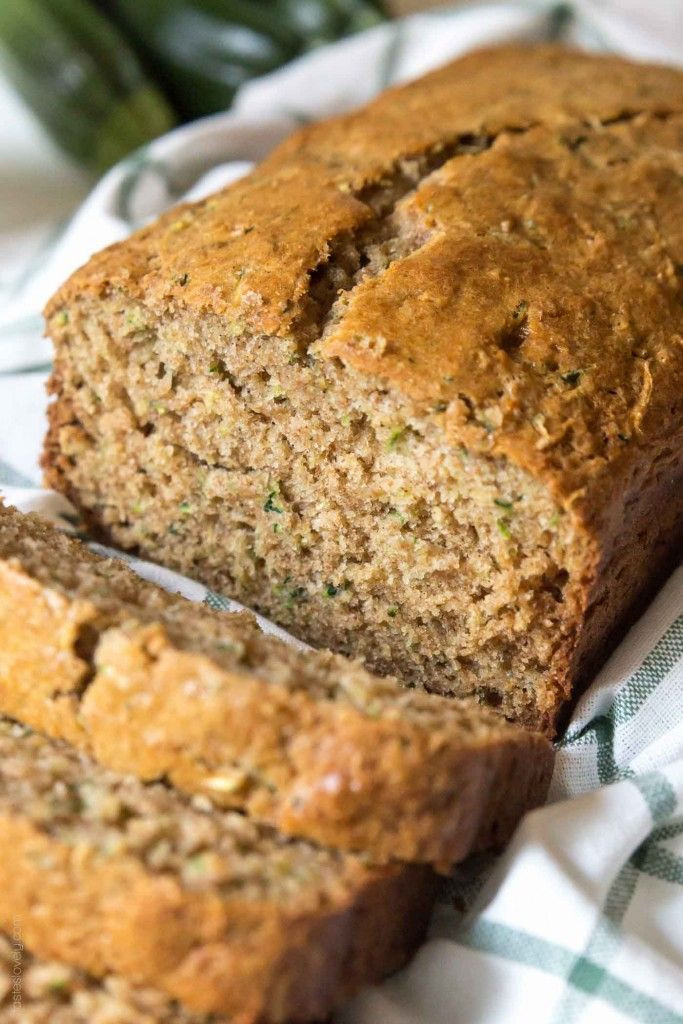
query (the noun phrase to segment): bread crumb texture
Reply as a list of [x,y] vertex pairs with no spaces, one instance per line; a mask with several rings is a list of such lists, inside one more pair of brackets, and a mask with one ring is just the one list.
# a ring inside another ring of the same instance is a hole
[[476,697],[508,716],[550,731],[573,683],[586,676],[639,593],[670,560],[680,525],[683,355],[680,312],[683,77],[679,71],[546,47],[479,52],[378,98],[364,110],[305,128],[290,138],[247,178],[200,203],[183,206],[95,257],[60,290],[46,311],[56,351],[50,431],[45,452],[46,481],[70,495],[100,534],[241,599],[314,644],[361,655],[371,667],[445,694]]
[[78,969],[57,961],[36,958],[23,946],[19,930],[9,934],[0,932],[0,1024],[230,1024],[226,1018],[188,1012],[157,990],[140,987],[114,974],[98,980]]
[[[234,811],[219,812],[205,799],[185,797],[162,783],[148,784],[109,772],[65,744],[50,741],[9,720],[0,720],[0,927],[34,953],[106,980],[100,992],[75,974],[83,999],[106,1000],[114,974],[125,980],[117,991],[143,1004],[148,996],[135,990],[153,988],[197,1014],[223,1014],[236,1024],[281,1023],[322,1018],[356,989],[400,967],[423,935],[434,889],[430,872],[420,868],[368,866],[361,857],[336,853],[301,841],[292,841]],[[24,981],[34,980],[30,967]]]
[[447,869],[473,850],[500,845],[510,835],[523,812],[543,802],[552,769],[552,751],[547,739],[506,723],[490,709],[404,687],[395,679],[373,676],[358,663],[328,652],[301,651],[261,632],[251,614],[233,615],[199,606],[144,581],[119,560],[104,559],[39,519],[0,506],[0,711],[55,738],[67,740],[108,767],[150,781],[162,778],[223,808],[235,808],[286,833],[344,849],[362,851],[377,863],[395,860],[426,862]]

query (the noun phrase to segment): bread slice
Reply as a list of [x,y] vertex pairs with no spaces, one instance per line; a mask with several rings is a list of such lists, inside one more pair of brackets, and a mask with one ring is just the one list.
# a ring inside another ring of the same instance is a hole
[[234,811],[219,811],[203,798],[189,798],[160,783],[146,785],[134,778],[112,774],[65,744],[45,738],[17,724],[1,720],[0,737],[0,929],[21,932],[21,942],[42,957],[55,958],[100,978],[115,973],[141,986],[156,988],[195,1012],[225,1014],[237,1023],[309,1021],[325,1015],[357,988],[401,966],[422,935],[430,912],[435,876],[420,866],[370,867],[359,856],[332,852],[298,840],[290,840]]
[[139,986],[120,976],[112,975],[97,979],[83,971],[60,962],[34,956],[23,944],[20,922],[11,934],[0,933],[0,1024],[230,1024],[227,1018],[187,1011],[160,991]]
[[240,599],[313,644],[363,656],[370,667],[446,694],[474,696],[509,716],[552,732],[562,704],[602,657],[634,604],[672,563],[683,519],[683,326],[677,294],[683,255],[680,227],[683,73],[549,47],[509,47],[474,54],[382,96],[360,111],[300,130],[249,176],[213,197],[177,209],[91,260],[58,293],[47,308],[48,329],[55,343],[54,402],[45,454],[46,480],[69,495],[102,535]]
[[145,582],[119,560],[104,559],[37,518],[0,507],[0,711],[51,736],[66,739],[114,770],[132,773],[146,780],[165,778],[186,791],[203,794],[219,805],[239,808],[285,832],[344,849],[364,850],[376,860],[425,861],[446,868],[474,849],[503,843],[525,811],[544,800],[552,765],[552,750],[546,739],[509,725],[479,705],[432,696],[371,675],[358,664],[326,652],[303,652],[261,632],[252,616],[211,611]]

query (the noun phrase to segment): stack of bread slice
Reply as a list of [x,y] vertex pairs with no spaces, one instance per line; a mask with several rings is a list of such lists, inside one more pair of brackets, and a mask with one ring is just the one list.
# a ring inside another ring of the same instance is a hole
[[[547,739],[509,724],[487,708],[409,689],[394,679],[377,677],[337,654],[299,650],[261,632],[252,616],[211,611],[145,582],[119,560],[105,559],[38,518],[0,508],[0,767],[0,925],[9,949],[21,945],[25,979],[61,970],[66,980],[53,991],[29,984],[19,995],[27,1020],[70,1020],[97,1020],[96,1012],[118,998],[132,1021],[199,1021],[205,1015],[235,1023],[309,1021],[326,1015],[354,991],[402,966],[424,933],[436,888],[436,875],[475,850],[498,846],[508,838],[522,814],[545,798],[553,754]],[[5,1012],[12,1021],[14,988],[5,984]]]

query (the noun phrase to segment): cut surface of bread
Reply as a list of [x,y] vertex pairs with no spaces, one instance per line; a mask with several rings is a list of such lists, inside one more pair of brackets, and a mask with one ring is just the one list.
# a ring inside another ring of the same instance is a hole
[[424,932],[434,889],[433,875],[422,867],[370,867],[358,856],[338,853],[284,837],[234,811],[217,811],[206,799],[186,797],[160,783],[145,785],[135,778],[113,774],[67,746],[3,719],[0,727],[0,928],[12,934],[19,922],[22,942],[38,955],[77,967],[99,978],[117,974],[138,986],[155,988],[195,1012],[223,1014],[238,1023],[309,1021],[326,1015],[355,989],[401,967]]
[[340,655],[295,649],[261,632],[252,616],[213,611],[145,582],[120,560],[103,558],[38,518],[0,506],[0,711],[53,737],[69,740],[110,768],[149,780],[165,778],[188,792],[205,795],[222,807],[237,807],[287,833],[344,849],[364,851],[377,860],[422,861],[446,869],[474,850],[503,843],[523,813],[544,801],[552,767],[552,749],[546,738],[512,726],[480,705],[430,695],[372,675]]
[[227,1018],[189,1012],[160,991],[139,986],[121,977],[112,975],[99,979],[57,960],[43,959],[32,955],[23,944],[20,926],[17,922],[17,929],[11,934],[0,932],[0,1024],[231,1024]]
[[183,206],[95,257],[62,288],[47,308],[48,328],[56,346],[51,424],[44,461],[48,483],[68,494],[102,535],[242,600],[313,644],[363,656],[369,666],[439,692],[476,698],[519,720],[552,732],[563,701],[601,656],[635,600],[663,570],[680,536],[683,364],[680,303],[683,76],[679,71],[557,49],[508,47],[475,54],[382,96],[363,110],[302,129],[245,179],[197,204]]

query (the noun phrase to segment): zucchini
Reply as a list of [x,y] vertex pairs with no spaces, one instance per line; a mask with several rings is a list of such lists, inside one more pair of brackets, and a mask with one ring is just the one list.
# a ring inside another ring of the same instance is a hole
[[145,142],[168,130],[177,122],[228,108],[238,88],[250,79],[273,70],[311,48],[380,22],[384,16],[380,0],[92,0],[0,0],[0,64],[59,145],[84,165],[100,172]]
[[184,120],[229,108],[238,88],[251,78],[270,72],[308,49],[380,22],[382,16],[376,4],[363,0],[145,0],[98,0],[100,7],[134,43],[146,64],[152,69]]
[[146,77],[135,54],[118,31],[85,0],[0,0],[0,63],[23,97],[59,145],[79,162],[99,173],[134,149],[172,127],[176,119],[166,99]]

